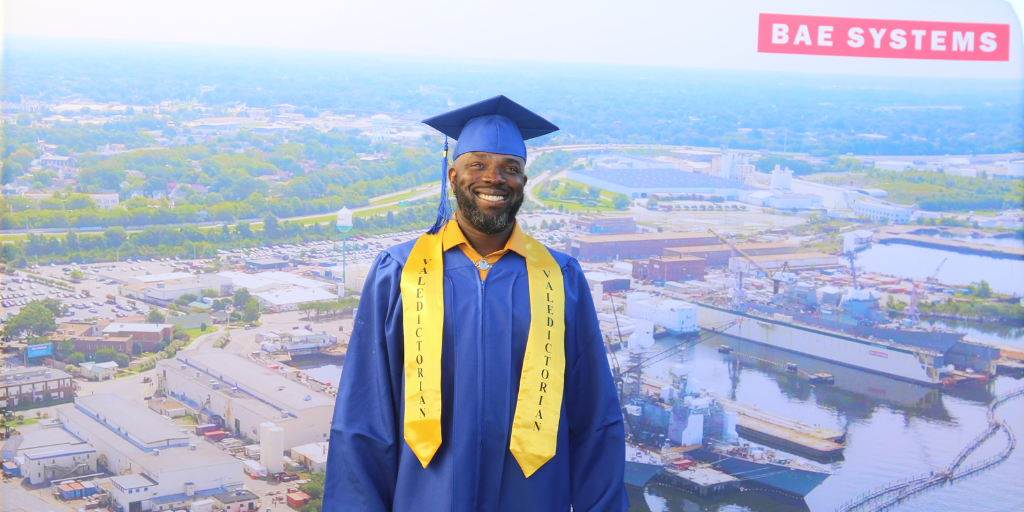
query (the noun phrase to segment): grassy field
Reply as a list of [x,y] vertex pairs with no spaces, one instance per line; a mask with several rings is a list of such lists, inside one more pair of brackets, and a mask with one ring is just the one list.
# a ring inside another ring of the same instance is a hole
[[188,329],[181,331],[189,335],[192,340],[202,335],[217,332],[218,328],[214,326],[208,326],[207,331],[202,331],[200,328]]

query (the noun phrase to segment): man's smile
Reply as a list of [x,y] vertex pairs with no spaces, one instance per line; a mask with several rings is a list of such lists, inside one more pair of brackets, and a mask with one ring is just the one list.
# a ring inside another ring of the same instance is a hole
[[508,193],[499,191],[490,190],[486,191],[476,191],[475,194],[478,199],[482,199],[485,204],[490,203],[496,206],[504,205],[508,198]]

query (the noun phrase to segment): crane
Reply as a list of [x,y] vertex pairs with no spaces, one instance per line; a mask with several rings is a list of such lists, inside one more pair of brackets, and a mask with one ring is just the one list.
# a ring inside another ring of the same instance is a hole
[[[906,314],[911,325],[917,325],[920,321],[920,312],[918,307],[919,295],[919,283],[908,278],[906,280],[911,282],[912,288],[910,298],[910,303],[906,311]],[[944,258],[931,274],[927,276],[925,282],[931,283],[936,281],[937,275],[948,259],[949,258]]]
[[[755,261],[741,249],[735,245],[729,240],[708,227],[708,231],[718,238],[722,242],[730,247],[755,266],[773,281],[773,294],[778,294],[779,290],[779,286],[782,281],[774,277],[774,275],[777,271],[770,271]],[[779,270],[780,271],[788,270],[788,262]],[[741,273],[738,279],[742,280]]]

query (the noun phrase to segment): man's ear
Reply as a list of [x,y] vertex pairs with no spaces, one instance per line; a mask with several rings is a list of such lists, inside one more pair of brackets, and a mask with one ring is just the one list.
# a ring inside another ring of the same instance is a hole
[[456,173],[456,169],[454,165],[454,160],[452,164],[449,168],[448,171],[448,181],[449,185],[453,190],[454,188],[454,178]]

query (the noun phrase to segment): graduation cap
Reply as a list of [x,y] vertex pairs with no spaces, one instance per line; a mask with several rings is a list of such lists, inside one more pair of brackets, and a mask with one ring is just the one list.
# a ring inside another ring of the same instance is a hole
[[[464,153],[478,151],[517,156],[526,160],[525,140],[556,132],[559,128],[542,117],[502,95],[494,97],[423,120],[423,122],[457,141],[452,161]],[[444,160],[442,167],[442,196],[436,222],[428,232],[435,235],[451,216],[452,210],[447,198],[448,143],[446,139]]]

